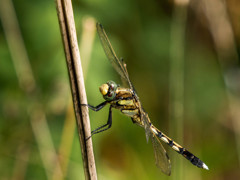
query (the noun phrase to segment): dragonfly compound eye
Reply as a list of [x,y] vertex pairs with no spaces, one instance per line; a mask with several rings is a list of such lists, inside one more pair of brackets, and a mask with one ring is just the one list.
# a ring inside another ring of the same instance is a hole
[[107,97],[112,97],[113,93],[111,92],[110,91],[107,95],[109,96]]
[[108,81],[107,83],[109,86],[110,90],[115,91],[117,87],[117,84],[113,81]]
[[111,91],[112,90],[114,90],[114,85],[112,83],[110,86]]
[[116,96],[116,95],[115,91],[112,91],[109,87],[109,90],[107,94],[103,96],[105,100],[106,99],[108,101],[112,101]]

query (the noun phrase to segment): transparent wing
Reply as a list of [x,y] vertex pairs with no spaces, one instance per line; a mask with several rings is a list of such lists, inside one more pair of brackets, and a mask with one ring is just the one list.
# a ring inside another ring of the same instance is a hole
[[170,160],[165,149],[164,148],[161,143],[157,136],[151,131],[151,123],[147,113],[141,108],[141,114],[142,120],[144,124],[145,131],[147,139],[148,142],[148,138],[151,137],[151,141],[152,141],[155,158],[156,163],[157,167],[161,169],[161,171],[167,175],[170,175],[171,173],[171,165]]
[[167,175],[170,175],[171,173],[171,164],[168,156],[165,149],[164,148],[159,140],[156,136],[156,135],[152,133],[151,138],[151,139],[153,146],[155,158],[156,163],[157,167],[161,169],[161,171]]
[[126,66],[122,58],[120,61],[116,55],[115,51],[114,51],[102,25],[99,23],[97,23],[96,26],[99,37],[103,48],[105,53],[115,70],[116,70],[123,80],[127,81],[127,83],[132,90],[133,88],[133,87],[130,81],[128,73]]
[[139,110],[140,108],[141,119],[143,123],[144,126],[143,126],[145,130],[146,137],[147,143],[148,141],[150,136],[152,136],[152,133],[150,129],[150,121],[147,113],[140,107]]

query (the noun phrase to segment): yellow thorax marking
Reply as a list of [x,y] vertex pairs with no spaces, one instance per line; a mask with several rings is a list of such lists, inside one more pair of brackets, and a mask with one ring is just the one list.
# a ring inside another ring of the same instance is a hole
[[123,105],[129,106],[133,106],[134,105],[133,100],[122,100],[118,101],[118,104]]

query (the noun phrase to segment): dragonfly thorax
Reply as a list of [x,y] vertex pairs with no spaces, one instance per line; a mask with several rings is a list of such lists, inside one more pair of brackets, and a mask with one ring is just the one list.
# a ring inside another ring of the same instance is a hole
[[99,89],[105,100],[109,101],[113,100],[116,96],[116,91],[119,86],[113,81],[108,81],[107,83],[103,84],[99,87]]

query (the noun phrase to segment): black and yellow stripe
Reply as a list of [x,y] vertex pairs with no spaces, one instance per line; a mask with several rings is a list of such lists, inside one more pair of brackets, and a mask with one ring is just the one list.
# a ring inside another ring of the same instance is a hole
[[188,160],[194,165],[200,168],[206,169],[209,170],[207,165],[197,157],[183,147],[178,144],[170,138],[160,131],[153,125],[150,122],[150,127],[151,131],[165,143],[171,147],[174,150],[183,156]]

